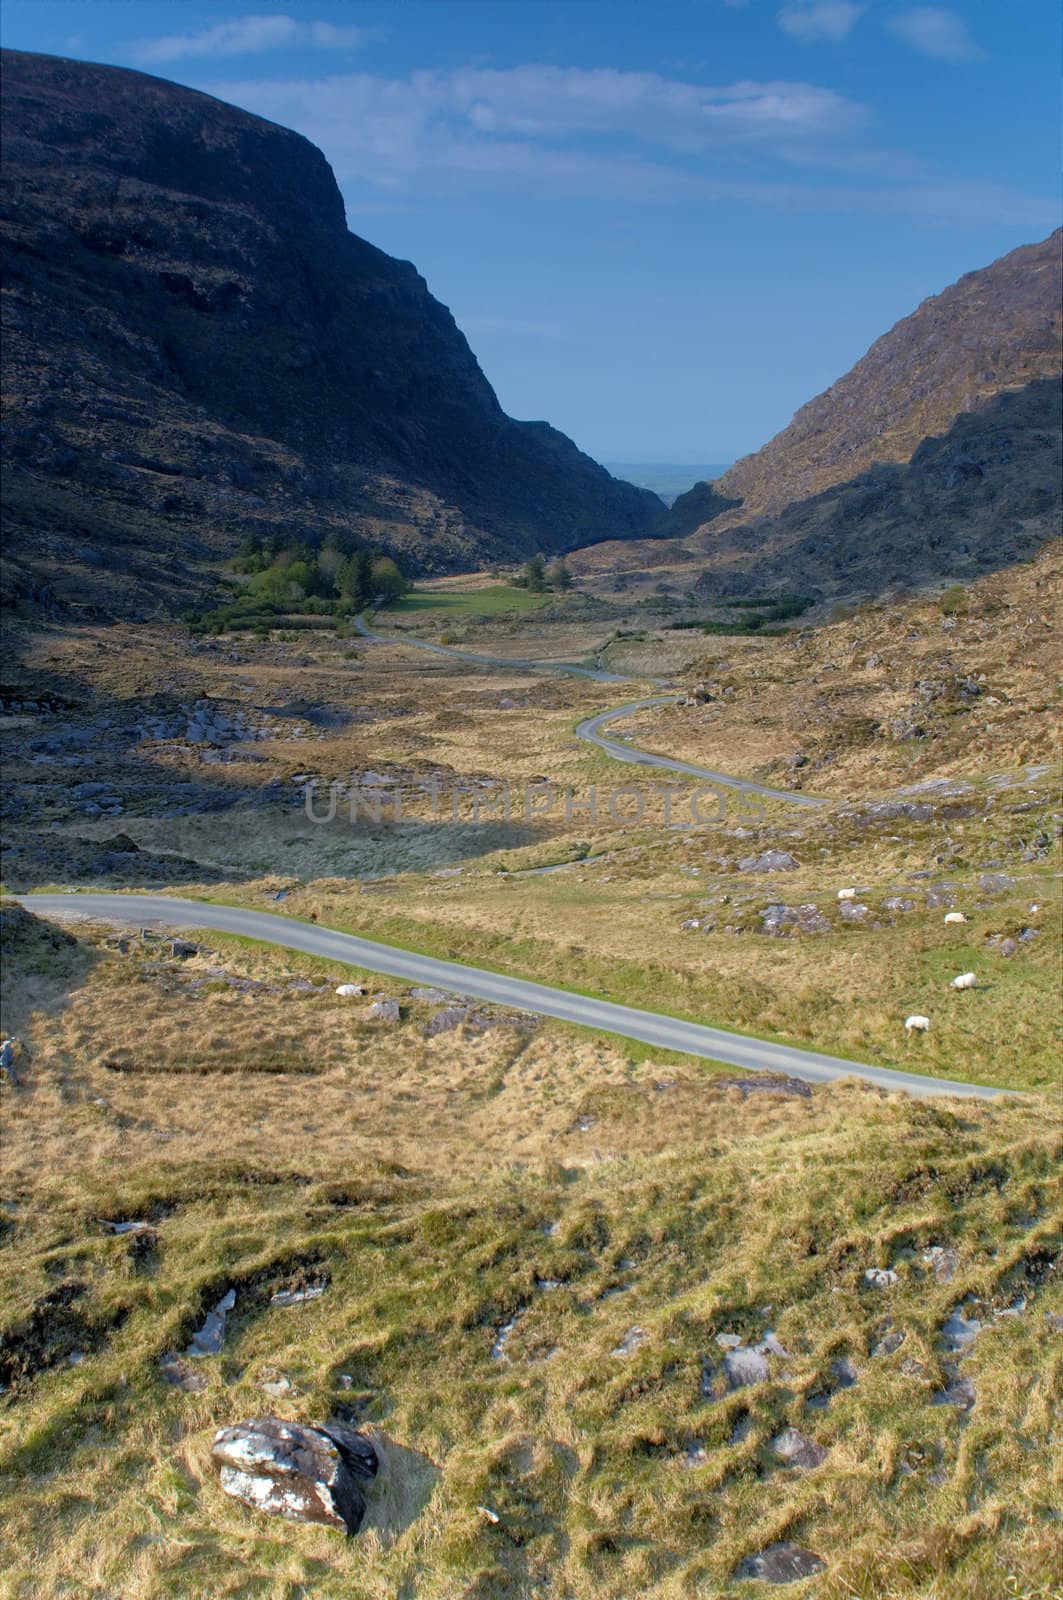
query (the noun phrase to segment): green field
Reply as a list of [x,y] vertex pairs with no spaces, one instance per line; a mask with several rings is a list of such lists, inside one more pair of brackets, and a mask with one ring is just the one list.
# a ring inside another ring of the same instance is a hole
[[500,584],[469,591],[435,590],[416,590],[383,609],[385,614],[432,614],[469,618],[478,616],[491,617],[513,612],[530,612],[541,608],[556,596]]

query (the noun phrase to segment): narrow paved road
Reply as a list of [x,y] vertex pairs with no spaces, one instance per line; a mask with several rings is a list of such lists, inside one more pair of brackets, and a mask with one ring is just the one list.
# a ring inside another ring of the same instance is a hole
[[657,696],[607,710],[581,722],[575,731],[578,737],[597,746],[613,758],[623,762],[664,769],[703,779],[713,784],[805,807],[819,806],[828,803],[821,798],[777,789],[710,769],[657,754],[602,736],[599,730],[613,721],[645,709],[672,703],[673,696]]
[[[722,772],[657,754],[602,736],[599,730],[608,723],[650,707],[671,703],[675,696],[658,696],[610,709],[580,723],[576,729],[576,737],[596,746],[613,758],[626,763],[648,766],[702,779],[713,784],[805,807],[814,807],[828,803],[820,798],[775,788],[728,775]],[[372,632],[360,615],[356,620],[356,626],[363,637],[374,643],[396,643],[487,666],[553,672],[581,676],[600,682],[620,683],[633,681],[630,676],[563,663],[485,656],[429,643],[412,637],[390,638]],[[659,682],[664,680],[649,678],[642,681]]]
[[374,643],[406,645],[448,657],[492,667],[519,670],[545,671],[579,676],[606,683],[620,683],[632,681],[628,676],[567,663],[526,659],[486,656],[435,644],[408,636],[397,637],[380,635],[369,629],[363,617],[355,618],[355,625],[362,637]]
[[881,1088],[923,1096],[947,1094],[991,1099],[1000,1090],[868,1065],[768,1042],[449,961],[445,961],[279,915],[164,896],[76,892],[17,896],[21,903],[38,914],[60,918],[83,917],[134,926],[156,921],[170,927],[213,929],[318,956],[396,978],[458,992],[482,1000],[621,1035],[660,1048],[719,1061],[748,1070],[786,1074],[815,1083],[853,1076]]

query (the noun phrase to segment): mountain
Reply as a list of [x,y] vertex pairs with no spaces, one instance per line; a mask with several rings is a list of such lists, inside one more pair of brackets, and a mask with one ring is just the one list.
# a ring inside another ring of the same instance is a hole
[[[980,410],[1001,394],[1059,374],[1063,321],[1059,293],[1062,232],[1058,230],[1045,241],[1017,249],[930,298],[878,340],[847,375],[799,410],[790,425],[759,451],[739,461],[711,486],[717,499],[709,503],[703,523],[724,516],[730,526],[767,515],[854,478],[880,463],[907,463],[925,439],[945,434],[959,415]],[[667,526],[678,537],[690,532],[699,488],[677,499]],[[719,500],[741,502],[737,510],[718,504]]]
[[210,97],[134,71],[6,50],[3,54],[3,197],[5,477],[8,598],[144,614],[198,592],[206,564],[232,552],[247,532],[318,541],[332,530],[349,529],[398,556],[410,570],[433,571],[650,532],[663,507],[654,494],[616,480],[546,422],[515,422],[504,413],[459,328],[410,263],[395,260],[347,230],[342,199],[324,155],[302,137]]
[[995,396],[980,410],[959,414],[945,434],[924,439],[906,464],[879,463],[849,481],[791,504],[776,516],[725,528],[714,522],[698,536],[707,557],[695,588],[707,596],[786,590],[818,599],[873,594],[888,589],[914,589],[942,579],[965,582],[1032,557],[1059,531],[1063,469],[1061,387],[1058,379],[1045,378]]

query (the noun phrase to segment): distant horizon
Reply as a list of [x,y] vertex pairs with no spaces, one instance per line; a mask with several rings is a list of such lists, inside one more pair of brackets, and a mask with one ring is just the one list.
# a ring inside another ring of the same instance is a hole
[[1059,222],[1057,151],[1059,9],[1047,0],[1025,0],[1020,27],[1011,9],[962,0],[927,7],[912,0],[662,0],[649,11],[634,0],[538,0],[534,6],[466,0],[316,0],[266,14],[261,0],[137,0],[6,0],[1,33],[6,46],[133,68],[203,91],[304,134],[321,149],[335,172],[351,230],[391,255],[412,262],[461,327],[505,410],[515,418],[546,418],[595,459],[670,466],[738,459],[760,448],[924,299],[1021,245],[1042,240]]

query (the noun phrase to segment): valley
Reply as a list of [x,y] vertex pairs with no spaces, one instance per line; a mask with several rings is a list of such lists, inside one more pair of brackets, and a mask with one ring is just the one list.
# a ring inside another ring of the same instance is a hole
[[[595,435],[705,453],[775,407],[805,332],[768,319],[789,292],[893,306],[901,290],[868,258],[882,198],[893,249],[905,198],[884,188],[837,232],[792,175],[833,135],[883,178],[893,153],[858,148],[864,108],[811,82],[694,87],[646,70],[424,68],[384,83],[343,63],[392,45],[372,29],[278,13],[114,47],[142,64],[329,52],[338,70],[310,94],[338,167],[301,133],[201,90],[121,66],[4,51],[5,428],[0,936],[0,1597],[12,1600],[624,1600],[1061,1600],[1058,1401],[1063,1381],[1059,600],[1063,578],[1057,233],[1016,245],[1016,215],[1051,227],[1030,196],[980,236],[1005,253],[948,283],[926,238],[901,268],[923,298],[758,450],[727,467],[597,463],[552,424],[508,415],[456,321],[413,264],[349,229],[362,214],[396,247],[422,238],[524,396],[542,379]],[[780,49],[878,26],[859,6],[783,6]],[[899,51],[905,30],[988,72],[949,11],[924,6],[882,25]],[[720,348],[732,253],[748,341],[730,370],[702,371],[693,352]],[[714,208],[767,203],[771,251],[752,251]],[[697,234],[700,206],[714,214],[690,280],[678,245],[662,276],[639,251]],[[565,163],[589,133],[578,173],[623,194],[605,229]],[[696,176],[707,141],[739,138],[726,184]],[[683,371],[664,367],[671,298],[685,284]],[[779,126],[788,130],[775,187],[753,176]],[[549,269],[538,205],[564,244],[564,271]],[[514,157],[537,197],[491,187]],[[249,104],[302,89],[234,79]],[[643,114],[668,135],[633,157]],[[422,160],[432,193],[408,197]]]

